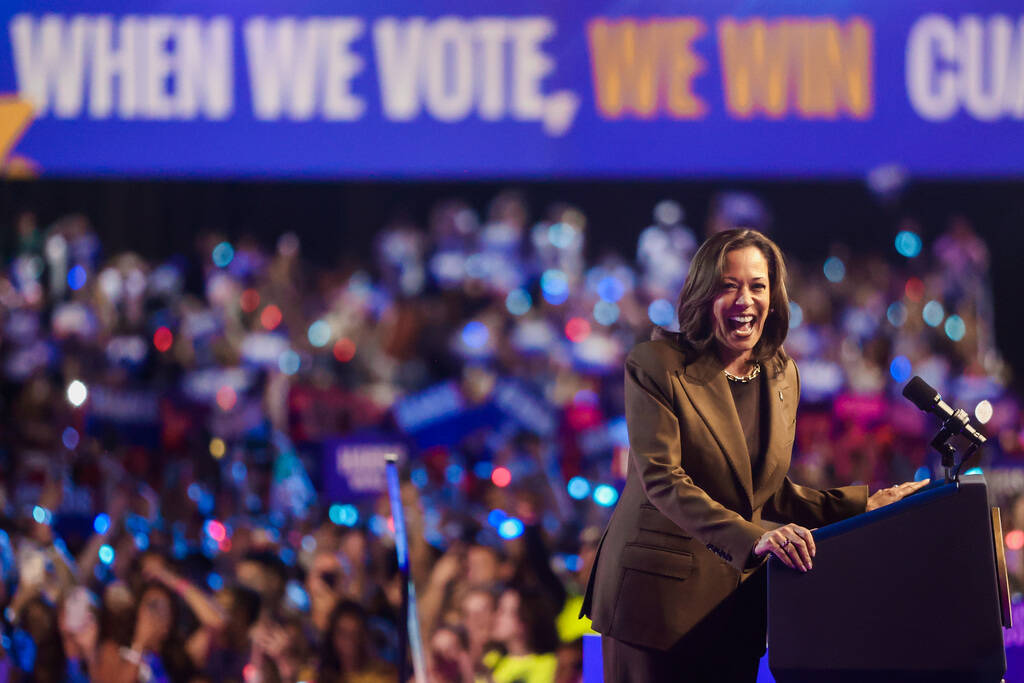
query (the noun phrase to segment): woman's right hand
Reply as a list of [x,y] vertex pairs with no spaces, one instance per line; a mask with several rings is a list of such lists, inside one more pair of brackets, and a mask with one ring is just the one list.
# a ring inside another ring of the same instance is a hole
[[788,524],[764,533],[754,547],[754,555],[761,556],[770,553],[774,555],[788,567],[806,572],[812,568],[812,560],[816,551],[812,533],[807,528],[794,524]]

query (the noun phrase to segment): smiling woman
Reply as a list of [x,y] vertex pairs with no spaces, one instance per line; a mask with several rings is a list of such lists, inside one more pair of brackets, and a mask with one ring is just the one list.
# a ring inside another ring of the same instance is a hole
[[[765,646],[765,560],[770,553],[791,569],[809,572],[816,549],[810,528],[832,523],[893,500],[867,496],[867,487],[857,486],[820,491],[794,484],[788,477],[800,384],[796,366],[782,348],[790,320],[784,260],[776,244],[755,230],[728,230],[711,237],[695,254],[677,306],[680,333],[657,330],[653,340],[635,346],[626,361],[626,418],[632,463],[618,506],[601,541],[582,609],[603,636],[604,676],[619,683],[687,680],[754,681]],[[920,486],[909,484],[885,491],[900,498]],[[766,532],[763,519],[785,525]]]

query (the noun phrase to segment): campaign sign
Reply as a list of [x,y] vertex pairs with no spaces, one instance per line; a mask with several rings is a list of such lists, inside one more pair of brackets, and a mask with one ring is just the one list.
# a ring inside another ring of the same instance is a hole
[[392,0],[388,2],[249,0],[6,0],[0,7],[0,165],[7,174],[386,178],[548,177],[861,176],[880,168],[878,178],[900,176],[1020,175],[1024,170],[1024,24],[1020,0],[842,1],[643,0],[636,2],[551,3],[540,0]]
[[398,455],[400,464],[408,458],[408,449],[400,439],[380,434],[366,434],[324,441],[323,456],[324,492],[330,501],[348,501],[377,496],[387,491],[386,472],[386,457],[393,452]]
[[492,401],[477,405],[469,405],[455,381],[448,381],[433,386],[421,392],[403,399],[394,406],[393,415],[400,429],[414,440],[418,448],[425,449],[440,446],[454,446],[466,436],[480,428],[497,426],[502,421],[502,414]]

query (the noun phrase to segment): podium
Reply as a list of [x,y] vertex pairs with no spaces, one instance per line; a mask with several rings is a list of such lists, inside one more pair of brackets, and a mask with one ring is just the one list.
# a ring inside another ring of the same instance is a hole
[[1007,669],[1001,629],[1010,625],[1008,585],[997,508],[989,507],[983,475],[970,475],[952,483],[938,482],[897,503],[814,531],[817,552],[812,571],[805,574],[788,568],[772,557],[768,570],[768,648],[770,668],[778,683],[948,682],[965,683],[999,683]]

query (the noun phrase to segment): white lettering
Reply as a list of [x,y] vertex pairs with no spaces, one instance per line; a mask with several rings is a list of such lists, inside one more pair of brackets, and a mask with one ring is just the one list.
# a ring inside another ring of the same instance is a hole
[[421,18],[414,18],[404,22],[392,17],[378,19],[374,26],[374,45],[380,85],[382,109],[386,118],[395,121],[409,121],[419,116],[421,105],[419,87],[419,61],[423,48],[425,21]]
[[51,94],[54,115],[59,118],[74,118],[82,111],[85,74],[85,47],[88,19],[82,15],[73,16],[68,27],[64,16],[46,13],[39,22],[28,14],[18,14],[11,20],[10,30],[19,93],[31,101],[37,117],[45,115],[51,106]]
[[1024,16],[1018,19],[1016,26],[1011,18],[1004,15],[993,15],[986,18],[978,15],[964,15],[956,22],[942,15],[930,14],[919,19],[913,26],[907,43],[906,64],[906,82],[909,99],[916,112],[924,118],[933,121],[945,121],[956,115],[961,108],[974,119],[988,122],[1007,117],[1018,119],[1024,118]]
[[951,21],[942,15],[932,14],[920,18],[913,26],[908,40],[906,62],[906,81],[911,104],[921,117],[933,121],[943,121],[953,116],[957,108],[957,90],[955,76],[948,64],[955,58],[956,44],[956,31]]

